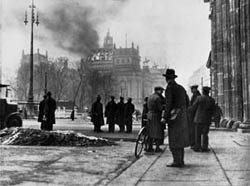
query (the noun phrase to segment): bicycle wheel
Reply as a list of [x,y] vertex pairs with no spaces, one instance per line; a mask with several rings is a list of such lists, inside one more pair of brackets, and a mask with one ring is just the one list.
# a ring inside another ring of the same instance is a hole
[[135,157],[138,158],[139,158],[142,152],[143,148],[144,144],[145,146],[146,134],[146,128],[144,127],[139,131],[138,136],[136,141],[135,150]]

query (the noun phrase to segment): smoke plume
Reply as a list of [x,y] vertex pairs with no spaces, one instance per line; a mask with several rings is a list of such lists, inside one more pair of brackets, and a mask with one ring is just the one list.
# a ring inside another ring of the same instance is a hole
[[51,38],[51,42],[55,44],[58,47],[64,50],[83,57],[89,55],[94,49],[98,48],[98,39],[99,41],[98,33],[94,24],[97,23],[97,20],[94,20],[92,15],[93,11],[92,7],[83,7],[76,3],[71,3],[67,1],[63,3],[59,3],[48,12],[41,15],[42,20],[41,21],[42,25],[44,25],[47,32]]

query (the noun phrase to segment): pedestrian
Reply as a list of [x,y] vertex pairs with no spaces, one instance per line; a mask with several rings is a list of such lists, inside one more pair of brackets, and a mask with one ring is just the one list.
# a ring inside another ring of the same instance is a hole
[[191,107],[193,105],[197,97],[201,95],[200,91],[198,89],[198,85],[193,85],[190,87],[192,94],[192,96],[190,101]]
[[132,98],[128,98],[126,105],[125,103],[124,112],[124,118],[126,129],[126,133],[131,133],[132,131],[133,118],[132,117],[135,110],[135,107],[133,103],[132,102]]
[[221,117],[223,117],[223,113],[221,108],[218,104],[217,102],[215,105],[215,109],[213,119],[214,117],[215,128],[219,128],[220,127],[219,124],[220,126]]
[[107,117],[107,123],[109,126],[108,131],[113,133],[115,130],[115,117],[117,105],[115,101],[115,97],[113,96],[111,96],[111,99],[107,104],[105,108],[105,117]]
[[195,140],[195,146],[194,151],[199,152],[207,152],[211,150],[208,148],[209,140],[208,136],[209,130],[209,126],[210,128],[212,118],[215,108],[215,100],[211,97],[209,95],[210,87],[203,87],[202,89],[202,93],[203,95],[198,97],[194,103],[192,107],[192,108],[195,113],[194,119],[195,127],[195,135],[196,133]]
[[185,89],[174,80],[177,76],[174,69],[167,69],[165,74],[164,74],[167,84],[165,92],[165,108],[163,117],[162,122],[164,123],[168,123],[168,128],[169,146],[173,156],[173,163],[166,165],[169,167],[184,167],[184,148],[189,146],[188,120],[187,112],[187,108],[189,104],[189,100]]
[[[163,123],[162,124],[161,119],[164,103],[164,98],[162,95],[164,88],[160,87],[155,87],[154,92],[153,94],[149,96],[148,101],[148,112],[147,116],[148,120],[147,126],[147,130],[149,138],[148,143],[148,149],[145,150],[148,152],[162,152],[162,148],[161,150],[160,145],[161,144],[164,138],[164,128],[165,123]],[[155,142],[156,146],[155,151],[153,148],[153,141]]]
[[75,118],[75,111],[73,107],[73,111],[72,109],[70,117],[73,122]]
[[124,109],[125,105],[124,102],[124,98],[122,97],[120,97],[120,102],[117,103],[117,109],[116,113],[115,118],[116,123],[118,124],[120,129],[119,132],[124,132],[125,127],[124,118]]
[[53,124],[55,124],[56,123],[55,118],[56,102],[52,97],[52,95],[50,91],[48,92],[47,92],[46,96],[45,105],[45,109],[44,114],[46,119],[45,123],[45,127],[44,130],[52,131],[53,129]]
[[147,123],[147,118],[148,108],[147,103],[148,101],[148,97],[145,97],[144,100],[143,108],[142,115],[141,127],[145,127]]
[[98,95],[96,101],[92,104],[91,113],[91,121],[93,122],[94,126],[94,132],[104,132],[101,130],[101,126],[104,125],[103,110],[103,106],[101,102],[101,97],[102,96]]
[[38,118],[38,122],[42,122],[41,123],[40,129],[43,130],[45,129],[45,118],[44,111],[45,107],[46,95],[45,96],[44,94],[43,99],[39,104],[39,111]]
[[[189,109],[188,115],[189,117],[189,131],[190,145],[192,149],[194,148],[195,144],[195,125],[193,121],[194,117],[194,112],[193,114],[192,109]],[[190,87],[192,94],[191,100],[190,102],[190,106],[192,106],[197,98],[197,97],[201,95],[198,89],[198,85],[193,85]]]

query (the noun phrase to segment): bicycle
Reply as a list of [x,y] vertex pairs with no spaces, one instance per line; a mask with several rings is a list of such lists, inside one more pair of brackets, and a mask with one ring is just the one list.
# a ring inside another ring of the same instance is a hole
[[139,158],[142,152],[144,145],[146,149],[147,147],[148,136],[147,134],[146,127],[142,127],[138,133],[138,134],[135,147],[135,157],[138,158]]

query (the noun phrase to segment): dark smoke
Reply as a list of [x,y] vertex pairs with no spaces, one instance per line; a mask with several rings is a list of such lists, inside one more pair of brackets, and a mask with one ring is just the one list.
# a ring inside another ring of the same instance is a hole
[[54,7],[41,15],[41,23],[45,28],[48,34],[52,35],[52,39],[51,43],[55,44],[56,46],[74,54],[78,55],[82,57],[85,57],[92,53],[92,51],[99,47],[98,44],[99,37],[96,28],[97,21],[94,19],[92,7],[87,7],[79,6],[79,4],[67,1],[67,3],[59,3]]

